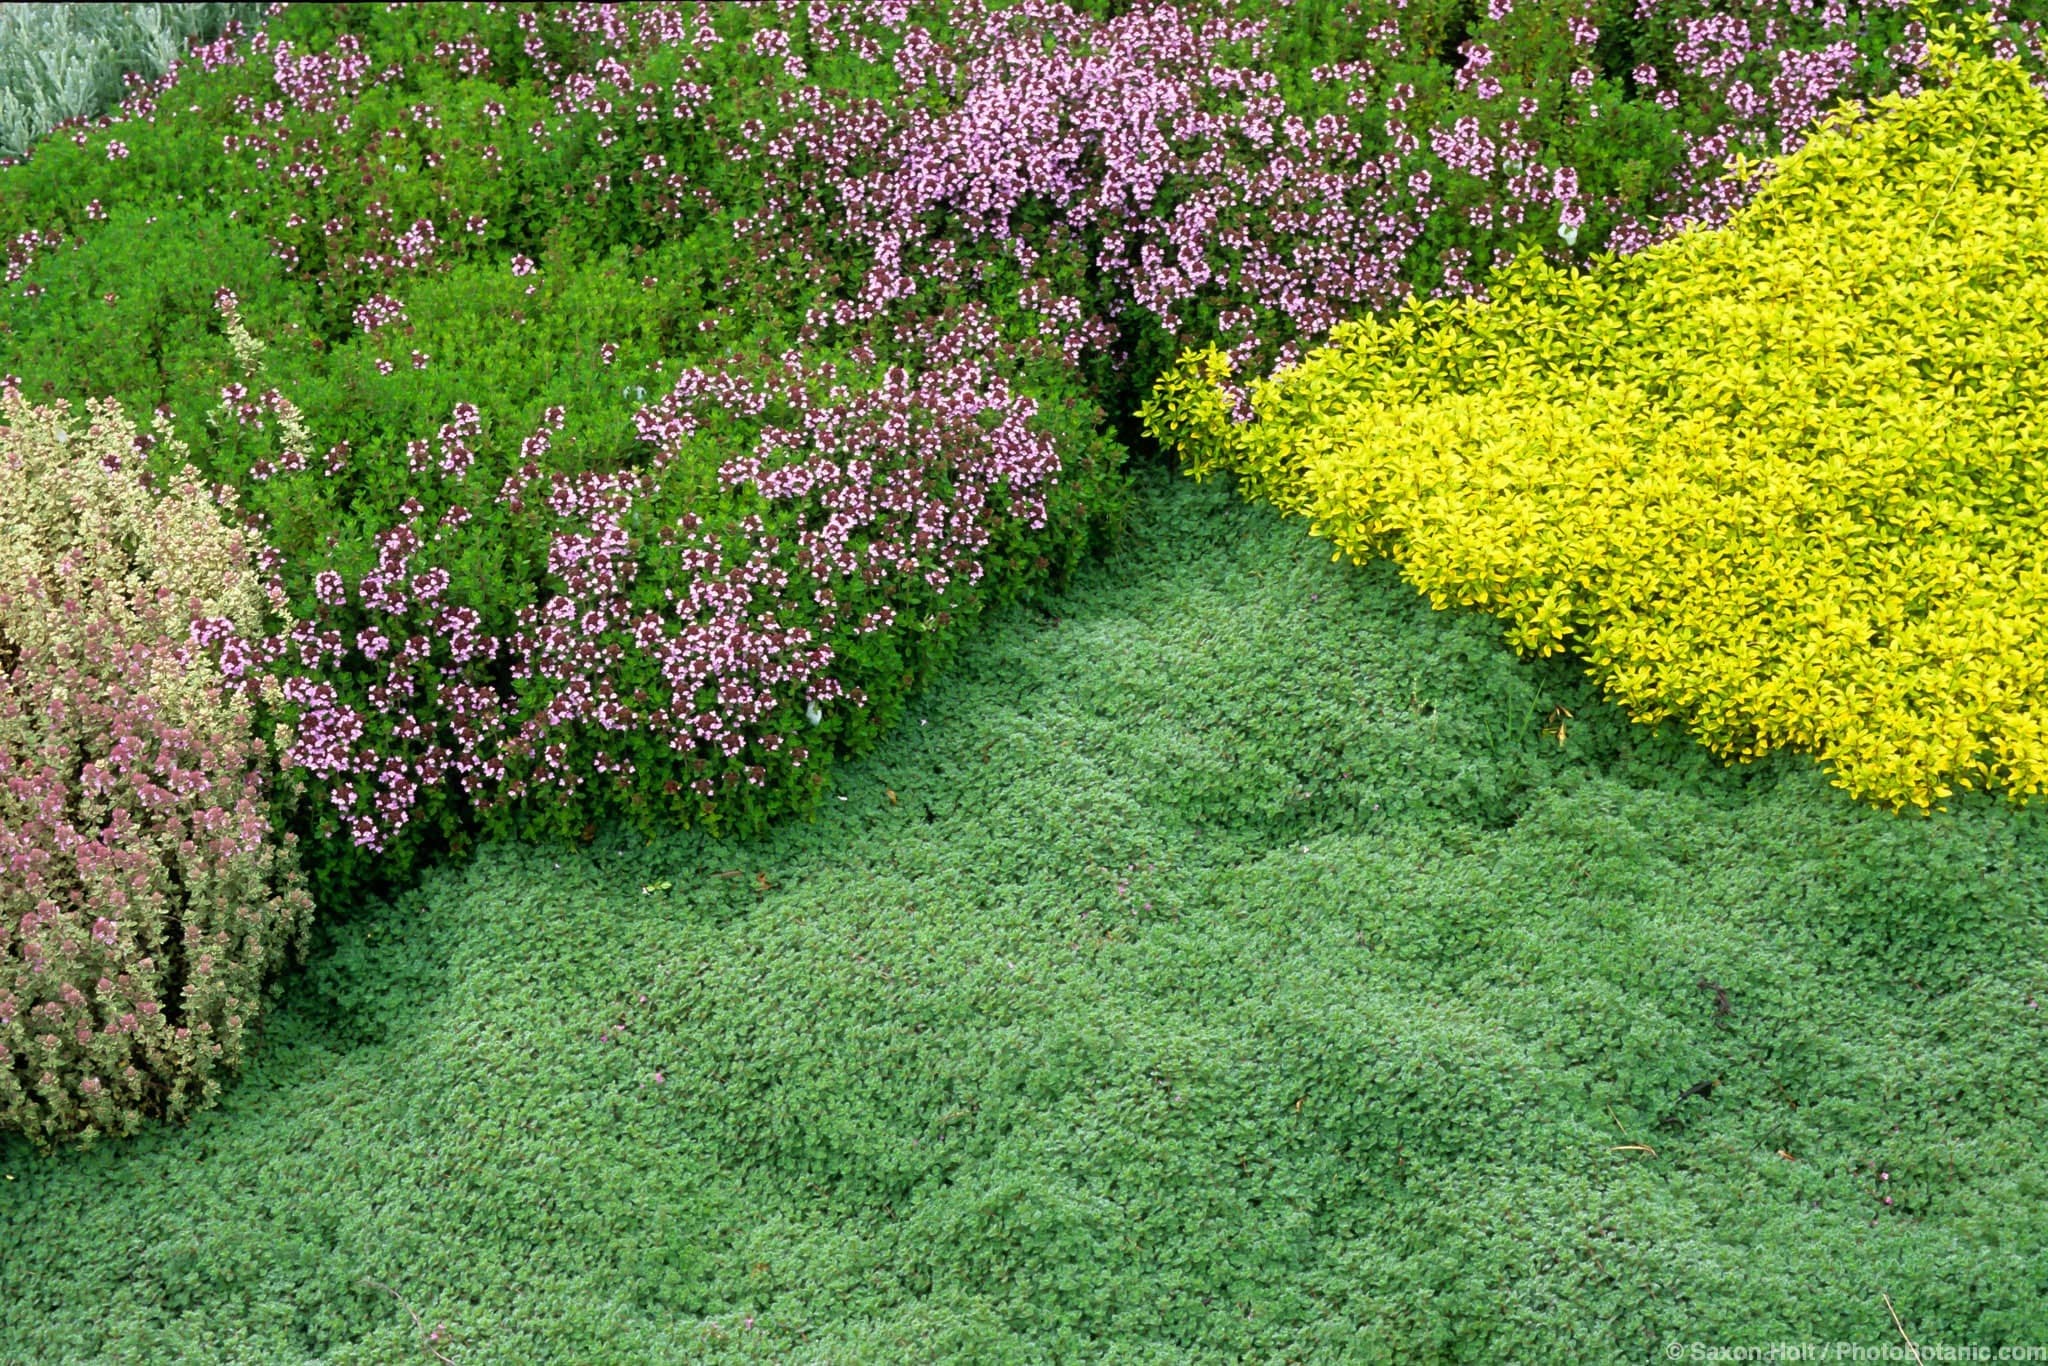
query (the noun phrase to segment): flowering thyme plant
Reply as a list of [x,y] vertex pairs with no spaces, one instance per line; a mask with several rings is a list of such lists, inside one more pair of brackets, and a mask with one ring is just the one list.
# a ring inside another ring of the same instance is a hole
[[95,405],[87,430],[76,431],[63,406],[35,409],[10,386],[0,397],[0,871],[0,1127],[19,1128],[37,1143],[131,1132],[146,1116],[178,1116],[210,1103],[243,1056],[267,987],[295,935],[302,941],[313,908],[297,869],[295,836],[274,837],[268,810],[284,732],[260,739],[251,704],[237,696],[191,633],[195,619],[213,618],[255,632],[277,601],[265,602],[248,544],[222,513],[234,510],[233,490],[205,491],[190,469],[159,499],[137,479],[133,428],[115,405]]
[[[257,641],[208,624],[225,673],[251,691],[274,677],[297,732],[287,761],[306,770],[333,810],[316,825],[377,856],[417,847],[416,821],[451,816],[460,800],[492,827],[580,831],[601,814],[633,815],[648,829],[679,820],[745,825],[813,802],[822,778],[812,747],[876,729],[968,621],[1025,577],[1068,568],[1121,496],[1113,455],[1072,385],[1063,396],[1041,343],[1008,341],[983,309],[968,308],[903,337],[907,363],[886,367],[857,347],[843,364],[787,353],[772,362],[688,369],[634,420],[655,453],[643,469],[543,473],[560,410],[520,444],[521,463],[489,500],[536,540],[540,589],[506,618],[489,619],[452,590],[469,517],[426,518],[413,501],[406,522],[379,534],[376,563],[360,575],[315,574],[313,616]],[[441,433],[439,470],[473,433],[474,410],[459,409]],[[1015,389],[1009,356],[1060,402],[1049,408]]]

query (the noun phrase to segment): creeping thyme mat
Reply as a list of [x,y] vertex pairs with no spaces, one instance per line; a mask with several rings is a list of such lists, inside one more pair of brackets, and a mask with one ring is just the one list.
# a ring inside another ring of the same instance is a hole
[[0,1362],[1090,1361],[1651,1360],[1669,1343],[1898,1342],[1885,1296],[1918,1344],[2048,1344],[2048,829],[1981,797],[1930,819],[1859,808],[1803,759],[1726,770],[1680,735],[1627,726],[1563,661],[1517,662],[1484,615],[1435,612],[1386,565],[1335,566],[1294,521],[1153,471],[1124,549],[1042,608],[1012,607],[868,759],[845,767],[822,816],[751,845],[683,834],[647,846],[615,829],[584,851],[495,844],[395,903],[328,920],[239,1085],[189,1124],[49,1159],[0,1141]]

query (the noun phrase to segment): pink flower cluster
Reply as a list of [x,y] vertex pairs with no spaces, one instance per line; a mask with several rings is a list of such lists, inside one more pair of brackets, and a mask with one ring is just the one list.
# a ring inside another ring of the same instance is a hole
[[403,303],[398,299],[379,293],[371,296],[353,310],[352,319],[365,333],[373,333],[385,326],[406,320]]
[[[846,228],[873,260],[854,295],[820,308],[812,321],[854,325],[919,292],[919,281],[949,279],[941,221],[957,222],[969,237],[1000,244],[1029,272],[1049,245],[1070,234],[1094,243],[1093,263],[1114,292],[1087,309],[1087,330],[1066,333],[1068,355],[1111,339],[1103,318],[1133,304],[1174,330],[1197,299],[1218,300],[1241,371],[1262,345],[1257,319],[1271,317],[1297,336],[1314,337],[1352,313],[1394,304],[1405,291],[1400,268],[1442,200],[1425,169],[1413,163],[1420,143],[1399,120],[1388,121],[1391,150],[1368,157],[1361,132],[1333,115],[1310,122],[1289,112],[1264,61],[1265,24],[1196,18],[1160,5],[1098,24],[1051,0],[1030,0],[998,11],[963,10],[961,40],[947,50],[913,27],[893,60],[905,87],[949,92],[937,110],[915,102],[903,113],[835,108],[800,119],[765,145],[788,185],[743,229],[773,246],[823,190],[844,205]],[[1489,183],[1506,176],[1499,222],[1511,226],[1535,208],[1552,207],[1568,225],[1585,221],[1576,177],[1540,162],[1541,149],[1504,119],[1496,136],[1471,116],[1428,132],[1432,151],[1459,172]],[[1499,91],[1488,46],[1468,42],[1459,80],[1488,100]],[[1036,203],[1057,215],[1050,233],[1020,232],[1019,216]],[[1077,319],[1056,290],[1031,294],[1050,322]],[[1371,62],[1320,71],[1324,81],[1373,79]],[[1218,55],[1225,43],[1249,44],[1252,66],[1228,66]]]
[[62,234],[53,231],[29,229],[6,243],[5,283],[12,284],[19,281],[33,263],[38,252],[63,245],[65,240]]
[[339,34],[328,53],[294,56],[288,43],[279,43],[272,53],[276,84],[295,108],[314,113],[333,113],[338,99],[354,100],[371,81],[369,59],[363,51],[360,38],[350,32]]
[[418,268],[431,258],[439,243],[432,220],[422,218],[414,222],[410,229],[398,238],[393,266],[402,269]]
[[[990,537],[1005,519],[1042,528],[1061,461],[1050,437],[1030,429],[1036,403],[1013,392],[989,360],[1008,345],[990,314],[974,305],[948,318],[914,323],[901,339],[918,367],[886,366],[876,387],[854,392],[828,362],[814,367],[792,351],[757,377],[738,364],[683,370],[671,391],[636,413],[637,432],[656,449],[648,470],[543,476],[538,462],[567,416],[556,406],[521,447],[525,462],[497,493],[499,503],[520,510],[532,493],[555,523],[546,558],[550,590],[518,614],[508,637],[493,637],[474,609],[448,600],[456,586],[445,567],[418,562],[442,536],[470,520],[458,505],[426,536],[416,499],[402,509],[409,519],[378,536],[378,563],[352,587],[372,623],[350,639],[313,621],[249,643],[215,620],[194,631],[197,644],[220,647],[223,673],[247,690],[272,671],[300,713],[289,761],[325,783],[354,843],[378,850],[408,824],[421,791],[454,776],[478,809],[581,787],[593,770],[624,787],[637,775],[616,740],[631,733],[659,740],[676,756],[730,760],[718,782],[707,772],[689,782],[701,798],[807,762],[801,723],[837,701],[866,705],[830,673],[842,642],[889,629],[910,609],[936,615],[983,578]],[[796,417],[763,423],[752,449],[719,467],[722,488],[788,511],[773,532],[761,513],[709,524],[667,492],[670,471],[695,468],[685,451],[714,409],[757,420],[779,403]],[[442,473],[465,470],[480,413],[464,403],[440,430]],[[345,703],[331,675],[355,658],[377,667],[366,711]],[[312,584],[323,609],[345,609],[352,585],[329,569]],[[848,616],[840,605],[849,584],[895,603]],[[659,685],[622,696],[616,678],[651,676]],[[493,681],[492,664],[504,659],[514,686],[510,695]],[[439,735],[413,720],[416,713],[450,718]],[[390,742],[370,743],[372,716],[384,716]],[[431,453],[417,441],[410,458],[423,473]]]
[[[1705,135],[1682,134],[1688,152],[1680,174],[1653,199],[1648,218],[1623,217],[1608,237],[1607,249],[1626,256],[1693,227],[1722,226],[1775,168],[1775,155],[1796,152],[1812,127],[1857,77],[1856,22],[1841,0],[1832,0],[1815,14],[1811,0],[1787,0],[1787,14],[1817,20],[1823,36],[1833,38],[1817,47],[1793,43],[1785,15],[1718,13],[1678,17],[1674,77],[1703,88],[1705,98],[1733,116]],[[1921,84],[1917,67],[1925,58],[1924,29],[1913,22],[1906,26],[1908,42],[1885,51],[1901,93],[1914,94]],[[1746,186],[1723,177],[1726,157],[1738,150],[1764,153],[1757,178]],[[1742,79],[1738,73],[1751,62],[1777,71],[1760,89],[1756,78]],[[1669,109],[1681,101],[1677,87],[1667,79],[1653,96]],[[1907,0],[1873,0],[1872,9],[1904,10]],[[1639,85],[1656,84],[1657,72],[1640,68],[1632,74]]]
[[[1001,243],[1028,271],[1065,236],[1083,238],[1112,296],[1092,301],[1086,324],[1056,328],[1070,354],[1109,343],[1108,318],[1132,304],[1177,331],[1192,304],[1205,300],[1243,322],[1226,340],[1242,370],[1279,334],[1311,341],[1341,316],[1398,302],[1409,256],[1432,217],[1453,208],[1480,230],[1510,229],[1552,213],[1567,244],[1588,218],[1570,166],[1545,164],[1517,124],[1552,99],[1499,102],[1523,12],[1490,0],[1483,28],[1462,44],[1453,82],[1469,109],[1426,129],[1384,121],[1386,150],[1368,156],[1372,119],[1300,119],[1279,99],[1264,24],[1155,4],[1098,23],[1053,0],[953,7],[944,47],[895,0],[858,5],[784,0],[749,33],[745,45],[788,82],[779,107],[809,114],[777,135],[746,119],[727,144],[734,157],[765,153],[785,171],[805,167],[748,227],[767,241],[831,189],[872,261],[853,296],[821,305],[819,321],[853,325],[914,294],[933,263],[935,211],[955,215],[970,236]],[[1631,75],[1665,105],[1717,100],[1733,119],[1694,144],[1769,153],[1788,146],[1856,75],[1852,39],[1861,18],[1840,1],[1787,0],[1784,11],[1673,13],[1678,38],[1670,70],[1643,63]],[[618,140],[612,119],[694,118],[711,93],[694,50],[673,57],[678,75],[664,86],[643,74],[651,52],[717,43],[705,11],[601,6],[519,11],[523,45],[549,83],[559,117],[595,117],[600,146]],[[404,71],[375,72],[358,39],[343,33],[324,54],[303,54],[255,35],[247,50],[270,53],[281,103],[237,106],[259,123],[279,124],[288,110],[333,114],[337,133],[347,126],[342,102]],[[803,31],[812,51],[883,59],[869,32],[878,27],[903,35],[892,62],[907,91],[941,93],[893,113],[826,100],[799,60],[794,34]],[[1747,191],[1721,185],[1719,162],[1705,162],[1658,189],[1645,221],[1624,220],[1606,245],[1625,252],[1692,223],[1718,221]],[[1317,82],[1349,87],[1354,113],[1405,108],[1413,91],[1370,92],[1382,66],[1406,51],[1396,15],[1360,33],[1375,48],[1363,59],[1317,69]],[[431,220],[370,224],[368,250],[325,258],[342,274],[417,268],[435,259],[439,243]],[[317,145],[302,156],[280,129],[238,140],[291,179],[324,180],[330,170]],[[656,211],[676,214],[705,194],[660,164],[634,174],[651,179]],[[1600,30],[1584,13],[1562,18],[1572,47],[1589,57]],[[419,59],[475,65],[487,57],[473,41],[441,45]],[[1021,232],[1017,216],[1034,204],[1056,210],[1055,232]],[[1230,67],[1219,56],[1224,43],[1249,44],[1250,66]],[[1419,160],[1425,147],[1456,174],[1431,178]],[[568,64],[556,59],[550,28],[575,40]],[[416,129],[439,125],[433,107],[409,106]],[[241,48],[222,40],[201,61],[233,60]],[[279,241],[276,253],[296,270],[302,245]],[[1918,39],[1885,56],[1910,69]],[[1595,73],[1584,67],[1570,86],[1588,90]],[[424,166],[442,154],[418,147]]]

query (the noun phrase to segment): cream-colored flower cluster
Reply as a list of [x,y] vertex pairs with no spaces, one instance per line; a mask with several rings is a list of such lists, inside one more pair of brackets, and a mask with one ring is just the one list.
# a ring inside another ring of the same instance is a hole
[[[248,331],[240,317],[237,305],[229,299],[220,306],[225,331],[238,363],[245,375],[252,380],[260,375],[262,367],[261,355],[265,345]],[[313,440],[305,425],[302,414],[290,400],[280,395],[274,401],[280,428],[284,433],[286,455],[296,453],[301,457],[309,457],[313,448]]]

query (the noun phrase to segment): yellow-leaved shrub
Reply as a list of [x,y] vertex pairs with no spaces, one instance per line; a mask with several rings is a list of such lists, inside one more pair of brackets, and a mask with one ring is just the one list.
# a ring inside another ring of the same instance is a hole
[[1325,347],[1252,389],[1253,419],[1231,423],[1219,387],[1229,362],[1214,350],[1184,355],[1140,414],[1196,476],[1228,469],[1246,494],[1302,515],[1353,560],[1390,554],[1437,606],[1472,605],[1503,617],[1509,641],[1526,653],[1576,650],[1612,698],[1645,723],[1675,716],[1724,758],[1750,758],[1784,746],[1818,754],[1840,788],[1891,807],[1929,807],[1958,789],[1997,788],[2019,801],[2048,783],[2048,105],[2019,66],[1940,49],[1948,87],[1833,115],[1722,231],[1693,231],[1628,259],[1601,258],[1590,272],[1559,272],[1529,250],[1488,284],[1490,300],[1413,301],[1393,317],[1342,324]]

